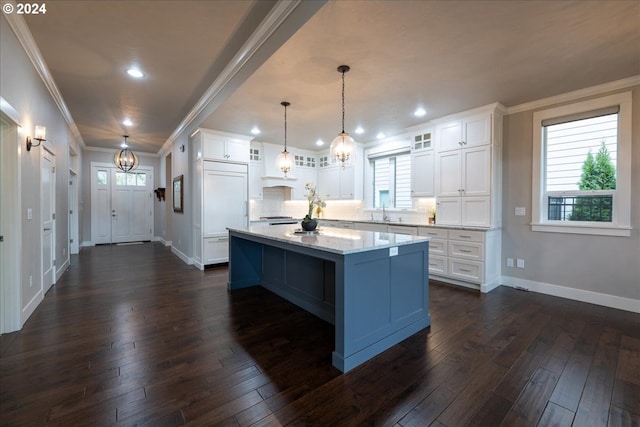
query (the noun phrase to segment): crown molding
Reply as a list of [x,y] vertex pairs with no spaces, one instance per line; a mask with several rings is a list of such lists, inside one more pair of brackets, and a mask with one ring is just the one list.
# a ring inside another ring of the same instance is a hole
[[23,17],[17,14],[4,14],[6,19],[28,57],[32,63],[63,117],[75,138],[84,149],[86,145],[56,84],[26,23]]
[[293,12],[302,2],[302,0],[279,0],[269,13],[239,50],[225,67],[220,74],[193,107],[170,136],[159,151],[159,155],[163,155],[169,152],[173,143],[196,119],[212,102],[220,93],[242,69],[246,64],[259,50],[269,38]]
[[611,82],[558,95],[538,100],[509,107],[505,110],[507,115],[527,111],[534,110],[565,102],[568,102],[591,96],[595,96],[614,91],[628,88],[634,86],[640,85],[640,75],[636,75],[631,77]]

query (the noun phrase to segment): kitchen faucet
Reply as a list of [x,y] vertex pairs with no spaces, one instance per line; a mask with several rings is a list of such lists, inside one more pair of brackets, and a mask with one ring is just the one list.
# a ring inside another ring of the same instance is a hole
[[389,220],[389,218],[386,213],[385,205],[383,202],[382,208],[383,218],[383,222],[388,222]]

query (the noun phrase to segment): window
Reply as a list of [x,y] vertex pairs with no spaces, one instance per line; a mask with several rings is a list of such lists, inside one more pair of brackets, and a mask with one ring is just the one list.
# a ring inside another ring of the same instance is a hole
[[146,173],[144,172],[135,173],[129,172],[127,173],[123,172],[116,172],[116,186],[146,186]]
[[261,161],[260,150],[256,148],[250,148],[250,160],[253,161]]
[[409,153],[403,153],[395,155],[373,158],[370,161],[373,171],[373,208],[383,208],[410,209],[412,205],[411,193],[410,189],[411,185],[411,157]]
[[630,235],[630,204],[631,96],[629,92],[556,108],[534,113],[533,198],[532,202],[533,230],[539,231],[626,236]]

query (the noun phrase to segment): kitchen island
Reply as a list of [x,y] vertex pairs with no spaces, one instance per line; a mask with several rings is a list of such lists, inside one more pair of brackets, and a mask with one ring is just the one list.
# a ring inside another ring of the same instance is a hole
[[260,285],[335,326],[335,348],[332,354],[332,365],[345,373],[431,324],[428,306],[428,260],[429,238],[398,234],[322,227],[317,234],[299,234],[294,232],[297,226],[287,225],[229,228],[229,291]]

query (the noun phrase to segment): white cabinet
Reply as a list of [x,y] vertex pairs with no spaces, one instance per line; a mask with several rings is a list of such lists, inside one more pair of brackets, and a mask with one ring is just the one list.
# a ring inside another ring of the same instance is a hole
[[487,292],[500,285],[500,246],[501,234],[499,230],[473,230],[456,228],[430,227],[418,227],[418,235],[431,237],[429,244],[429,272],[435,279],[456,284],[478,288],[483,292]]
[[262,179],[263,173],[263,153],[262,144],[251,142],[249,152],[249,199],[260,200],[263,198],[263,183]]
[[498,104],[478,109],[471,113],[462,113],[445,120],[436,126],[435,181],[435,191],[438,225],[456,225],[486,227],[499,226],[500,195],[501,189],[500,174],[501,133],[503,112]]
[[291,194],[291,200],[307,200],[307,191],[305,188],[306,183],[311,183],[317,187],[318,187],[318,180],[317,161],[316,154],[310,151],[294,148],[290,149],[294,159],[294,174],[297,180],[293,182]]
[[318,187],[321,197],[325,200],[355,199],[355,168],[352,166],[341,167],[336,165],[321,167],[318,172]]
[[437,126],[436,131],[438,142],[437,147],[439,151],[443,151],[457,149],[464,147],[471,147],[491,144],[491,114],[482,113],[448,121],[442,123]]
[[435,154],[434,150],[423,150],[423,151],[412,152],[411,181],[411,193],[412,197],[434,197],[435,193]]
[[191,136],[191,142],[194,161],[199,159],[224,161],[245,163],[249,161],[249,149],[251,137],[223,132],[209,129],[199,128]]
[[390,233],[401,234],[412,235],[417,236],[417,227],[410,226],[390,225],[392,224],[388,225],[387,230]]
[[198,160],[193,165],[193,195],[192,199],[193,215],[194,264],[202,270],[205,265],[226,262],[228,261],[228,234],[227,227],[242,227],[248,225],[248,165],[244,163],[237,163],[218,161]]

